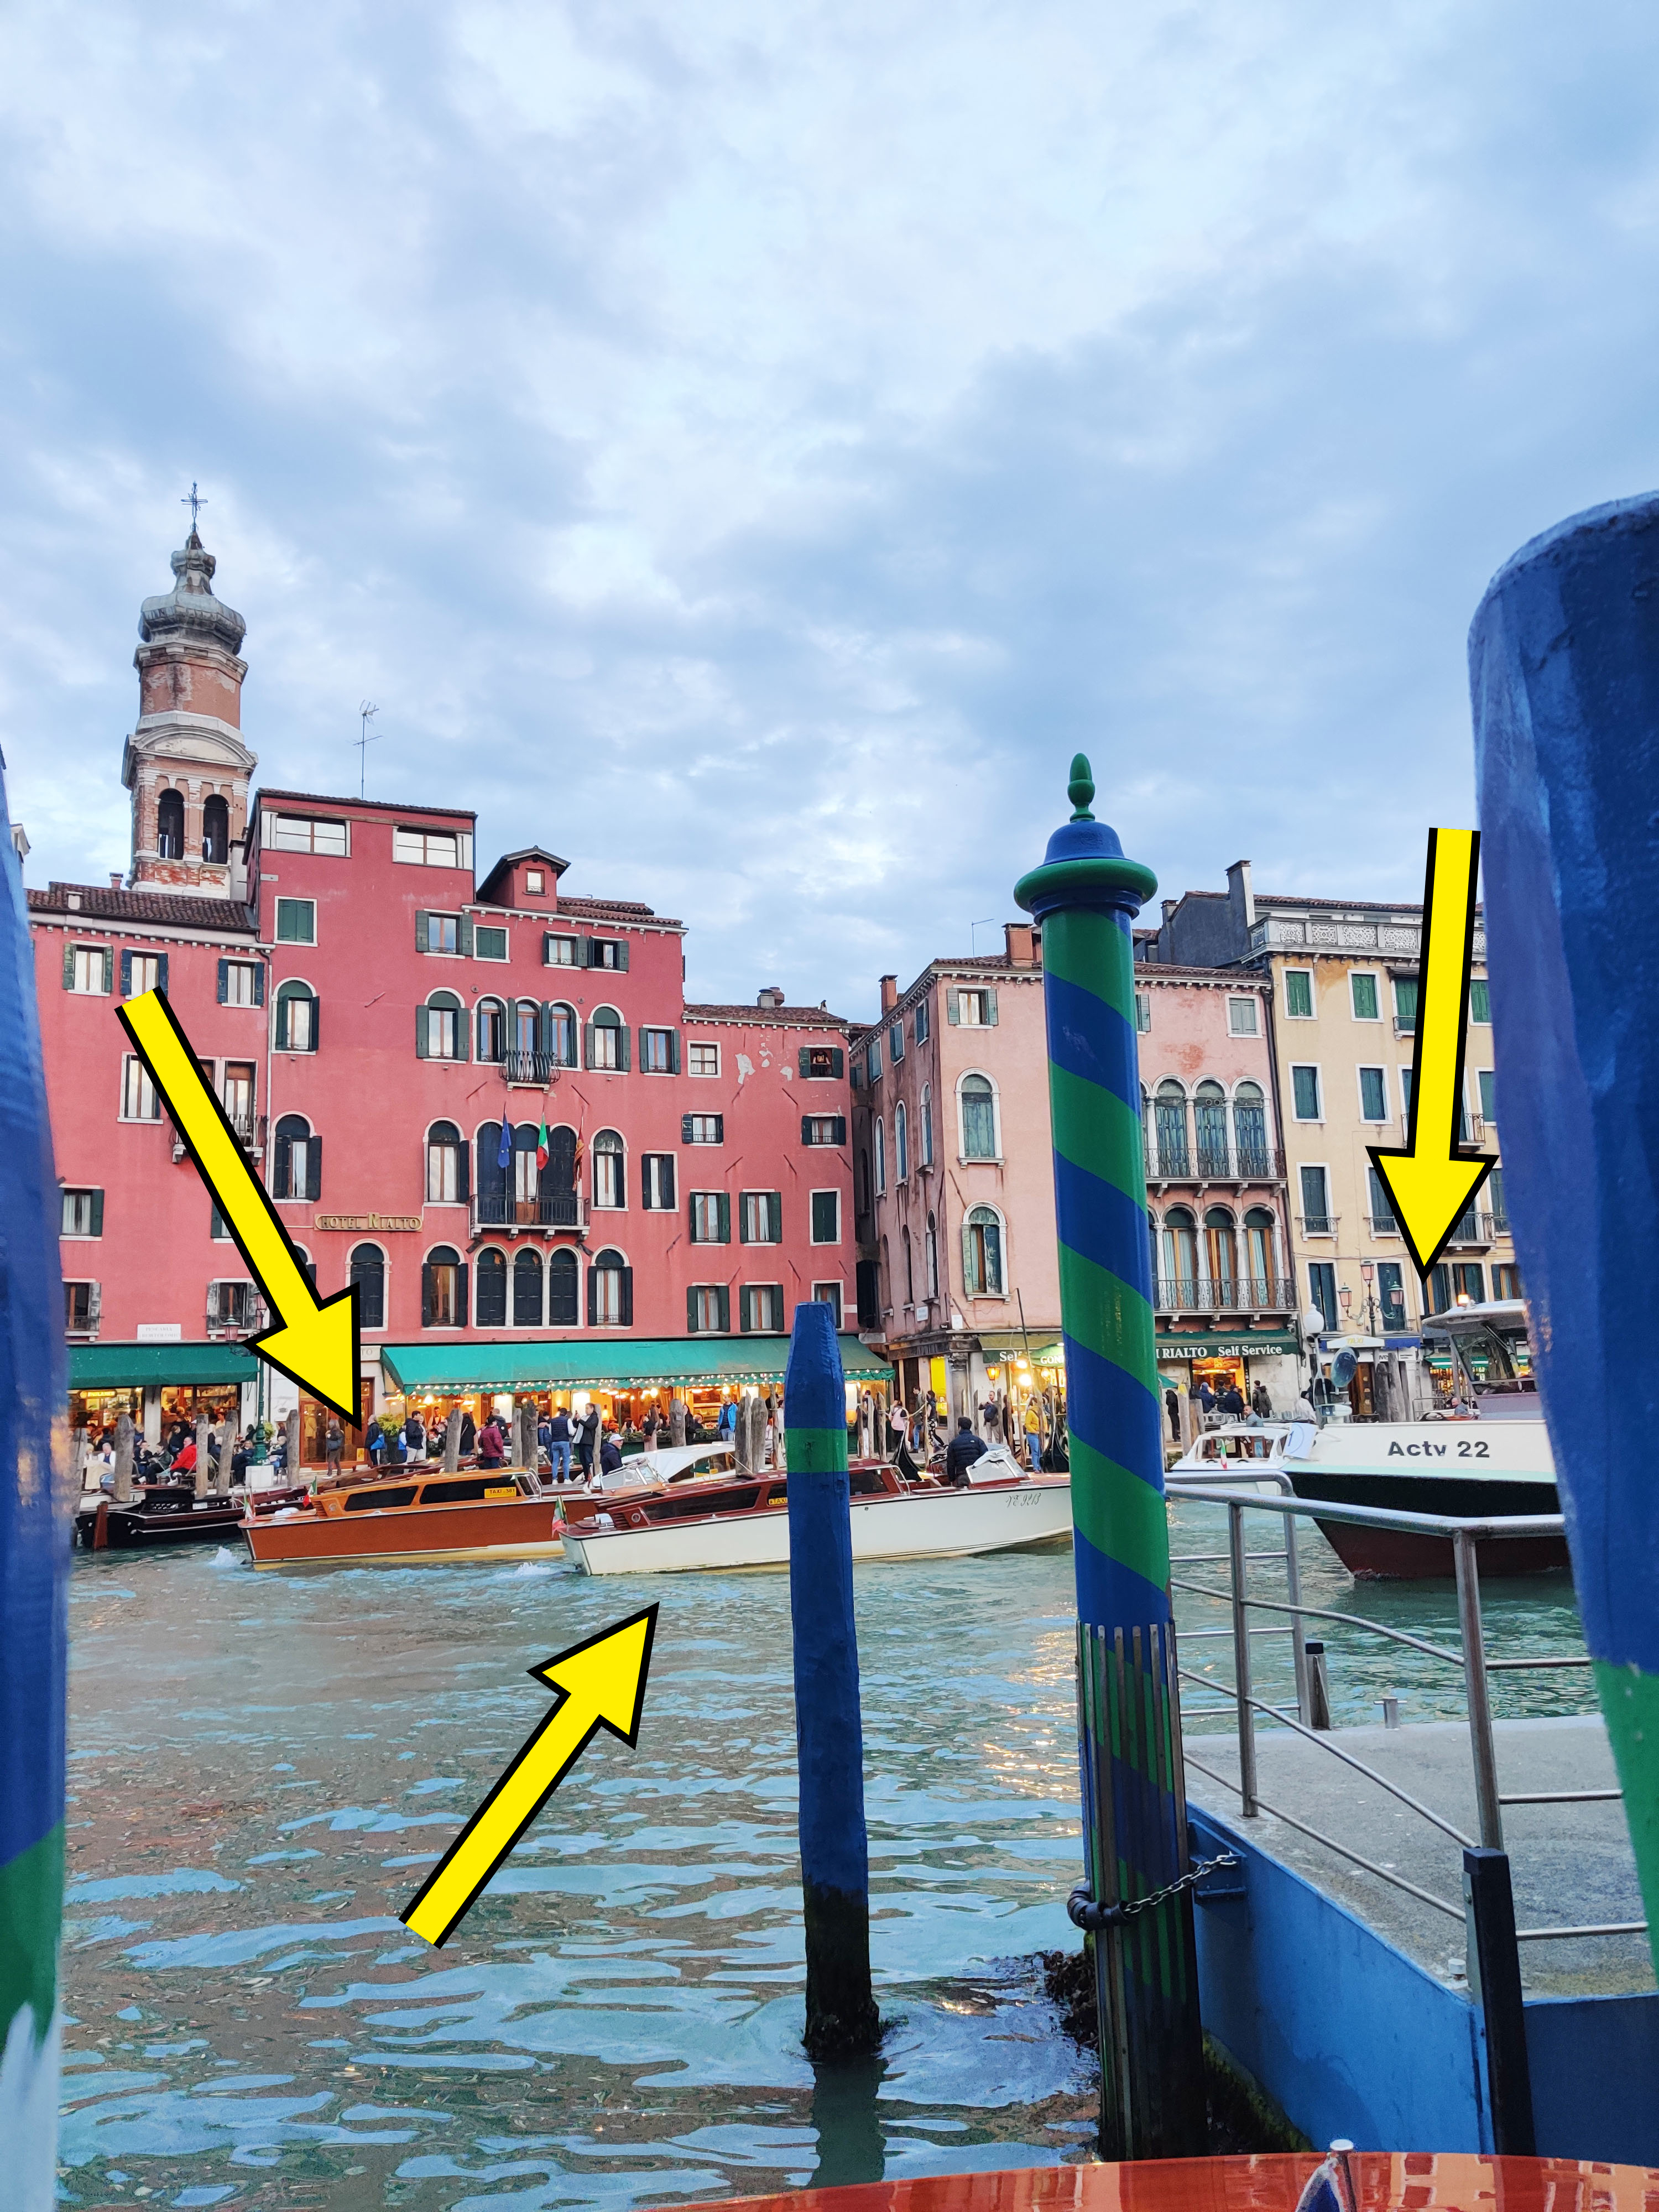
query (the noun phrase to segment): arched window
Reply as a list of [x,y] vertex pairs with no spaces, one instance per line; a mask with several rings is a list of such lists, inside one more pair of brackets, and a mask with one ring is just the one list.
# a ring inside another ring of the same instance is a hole
[[1260,1085],[1252,1081],[1243,1081],[1236,1086],[1233,1104],[1235,1141],[1238,1158],[1237,1171],[1242,1178],[1265,1178],[1273,1172],[1268,1152],[1265,1100]]
[[901,1231],[901,1243],[904,1269],[906,1299],[906,1306],[914,1306],[915,1301],[912,1246],[908,1226],[905,1225]]
[[467,1268],[455,1248],[441,1245],[431,1249],[422,1266],[422,1326],[428,1328],[465,1327],[467,1316]]
[[574,1008],[563,1002],[550,1002],[544,1009],[544,1046],[551,1066],[573,1067],[577,1065],[577,1023]]
[[365,1243],[354,1247],[349,1258],[349,1279],[359,1290],[360,1325],[364,1329],[381,1329],[385,1325],[385,1255],[377,1245]]
[[868,1216],[871,1205],[870,1160],[867,1151],[860,1150],[857,1155],[858,1194],[857,1210],[860,1216]]
[[510,1074],[519,1080],[537,1080],[545,1073],[544,1066],[538,1066],[542,1025],[542,1009],[538,1001],[520,999],[513,1006],[510,1053]]
[[548,1324],[551,1327],[574,1328],[579,1325],[578,1286],[578,1265],[575,1254],[568,1246],[553,1251],[548,1267]]
[[933,1163],[933,1139],[931,1091],[930,1086],[924,1085],[921,1097],[921,1163],[923,1167],[931,1167]]
[[633,1324],[632,1271],[618,1250],[602,1249],[588,1272],[588,1322],[590,1326],[626,1327]]
[[623,1140],[615,1131],[600,1131],[592,1140],[592,1205],[597,1208],[620,1208],[625,1206],[625,1163]]
[[313,1290],[316,1291],[316,1262],[305,1247],[296,1244],[295,1248],[302,1270]]
[[498,999],[487,998],[480,1000],[476,1012],[477,1039],[477,1057],[481,1063],[499,1064],[504,1060],[506,1050],[506,1017],[504,1006]]
[[1169,1208],[1164,1220],[1162,1275],[1165,1294],[1159,1303],[1189,1310],[1196,1304],[1197,1249],[1196,1224],[1193,1212],[1182,1206]]
[[1259,1206],[1250,1208],[1244,1216],[1244,1273],[1247,1279],[1240,1293],[1243,1302],[1256,1309],[1271,1308],[1279,1303],[1274,1270],[1274,1218],[1270,1209]]
[[498,1248],[486,1248],[478,1254],[476,1267],[476,1322],[481,1328],[506,1326],[507,1273],[506,1256]]
[[1200,1082],[1194,1092],[1194,1109],[1199,1175],[1202,1179],[1227,1175],[1227,1120],[1225,1095],[1221,1085],[1212,1079]]
[[878,1282],[878,1295],[881,1310],[884,1314],[891,1310],[892,1282],[888,1237],[884,1235],[880,1238]]
[[875,1173],[876,1190],[878,1194],[884,1194],[887,1187],[885,1132],[883,1118],[878,1117],[875,1122]]
[[476,1160],[475,1180],[477,1222],[481,1226],[503,1226],[510,1219],[509,1170],[501,1162],[501,1123],[494,1120],[480,1126],[475,1134]]
[[901,1183],[908,1180],[909,1171],[908,1155],[908,1115],[905,1103],[901,1100],[896,1104],[894,1126],[896,1180]]
[[1236,1299],[1235,1281],[1237,1272],[1235,1228],[1232,1215],[1224,1207],[1212,1207],[1206,1212],[1204,1223],[1206,1267],[1211,1283],[1210,1301],[1221,1305],[1231,1306]]
[[[539,1185],[544,1201],[552,1199],[572,1200],[575,1187],[576,1132],[567,1125],[556,1125],[549,1130],[548,1159],[540,1174]],[[544,1216],[559,1225],[574,1226],[576,1220],[574,1206],[568,1205],[564,1212]]]
[[618,1012],[610,1006],[596,1008],[586,1031],[586,1066],[591,1070],[604,1072],[625,1072],[629,1066],[629,1034]]
[[930,1299],[937,1298],[939,1295],[938,1247],[935,1216],[931,1211],[927,1217],[925,1249],[925,1267],[927,1294]]
[[203,858],[205,862],[224,866],[228,859],[229,814],[228,803],[222,796],[216,794],[207,797],[203,808]]
[[315,1200],[320,1196],[320,1139],[313,1134],[307,1119],[291,1114],[279,1118],[275,1128],[272,1177],[272,1194],[278,1199]]
[[542,1326],[544,1280],[540,1252],[532,1246],[521,1249],[514,1257],[513,1271],[513,1321],[514,1327],[538,1327]]
[[459,1060],[467,1059],[468,1024],[461,1001],[452,991],[441,990],[432,993],[426,1005],[416,1008],[416,1056],[441,1060]]
[[183,795],[177,791],[167,790],[159,796],[157,810],[157,854],[160,859],[182,860],[184,856],[185,813]]
[[962,1154],[965,1160],[994,1160],[997,1157],[994,1088],[988,1079],[980,1074],[968,1074],[962,1079],[959,1089],[962,1130]]
[[459,1129],[453,1122],[442,1121],[433,1123],[427,1133],[425,1196],[428,1203],[463,1203],[467,1199],[467,1152]]
[[1167,1079],[1158,1086],[1154,1105],[1158,1173],[1164,1177],[1188,1177],[1191,1172],[1188,1139],[1186,1096],[1180,1082]]
[[963,1225],[963,1255],[964,1285],[968,1297],[1000,1296],[1004,1292],[1003,1237],[1000,1218],[994,1209],[984,1205],[970,1208]]
[[539,1218],[538,1206],[539,1187],[538,1157],[539,1126],[527,1123],[516,1126],[513,1132],[513,1195],[516,1220],[521,1224],[534,1224]]
[[281,984],[276,994],[275,1014],[275,1048],[280,1051],[310,1053],[318,1050],[319,1003],[309,983],[292,979]]

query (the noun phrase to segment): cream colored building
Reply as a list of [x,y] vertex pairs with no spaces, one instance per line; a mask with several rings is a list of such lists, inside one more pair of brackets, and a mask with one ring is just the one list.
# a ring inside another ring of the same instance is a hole
[[[1271,978],[1269,1023],[1278,1118],[1285,1145],[1293,1260],[1304,1305],[1324,1313],[1327,1345],[1353,1338],[1364,1351],[1414,1350],[1424,1320],[1452,1306],[1519,1298],[1522,1291],[1505,1209],[1501,1164],[1482,1188],[1425,1286],[1418,1276],[1367,1149],[1406,1142],[1416,1027],[1422,911],[1418,904],[1292,897],[1255,892],[1248,862],[1230,868],[1226,893],[1194,892],[1164,902],[1161,927],[1138,933],[1137,957],[1148,964],[1199,962],[1250,969]],[[1498,1157],[1498,1105],[1483,929],[1477,920],[1465,1066],[1464,1142]],[[1370,1359],[1361,1359],[1360,1410],[1370,1410]]]

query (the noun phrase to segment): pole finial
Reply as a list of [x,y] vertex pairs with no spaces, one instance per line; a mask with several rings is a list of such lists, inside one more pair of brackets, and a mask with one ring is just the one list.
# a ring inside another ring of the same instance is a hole
[[1089,758],[1080,752],[1074,756],[1071,766],[1067,793],[1074,809],[1071,819],[1074,821],[1091,821],[1095,818],[1090,810],[1096,789]]

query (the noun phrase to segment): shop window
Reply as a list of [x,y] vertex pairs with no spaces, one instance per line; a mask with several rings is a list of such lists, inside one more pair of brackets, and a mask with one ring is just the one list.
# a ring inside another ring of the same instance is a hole
[[313,900],[279,896],[276,901],[276,940],[281,943],[314,945],[316,941],[316,905]]
[[675,1159],[672,1153],[650,1153],[641,1156],[641,1204],[647,1210],[673,1211],[677,1203],[675,1193]]
[[467,1316],[467,1268],[455,1249],[442,1244],[432,1249],[422,1266],[422,1326],[428,1328],[465,1327]]
[[1294,1019],[1310,1019],[1314,1018],[1313,980],[1311,969],[1287,969],[1284,972],[1286,1017]]
[[988,1206],[971,1207],[963,1227],[964,1285],[968,1297],[1004,1295],[1003,1232],[1000,1216]]
[[185,807],[183,795],[175,790],[167,790],[160,795],[157,810],[157,857],[162,860],[183,860],[185,847]]
[[276,1050],[310,1054],[317,1049],[319,1034],[319,1001],[307,982],[289,980],[278,987],[276,1007],[275,1044]]
[[525,1248],[515,1255],[513,1268],[513,1322],[514,1327],[540,1327],[543,1322],[544,1279],[540,1253],[532,1248]]
[[816,1190],[811,1193],[811,1243],[822,1245],[835,1244],[840,1242],[840,1216],[841,1194],[838,1189]]
[[575,1254],[567,1247],[556,1250],[550,1256],[548,1269],[548,1324],[551,1327],[574,1328],[579,1325],[578,1263]]
[[629,1327],[633,1323],[633,1272],[620,1252],[609,1249],[601,1250],[588,1273],[588,1320],[590,1327]]
[[101,1237],[103,1229],[104,1193],[100,1188],[65,1188],[60,1192],[61,1218],[60,1235],[66,1237],[90,1238]]
[[831,1308],[836,1328],[839,1331],[842,1325],[842,1285],[839,1280],[814,1282],[811,1286],[812,1302],[827,1304]]
[[965,1074],[959,1087],[961,1111],[963,1157],[966,1160],[994,1160],[997,1158],[995,1097],[993,1084],[982,1074]]
[[615,1131],[601,1131],[593,1140],[592,1167],[593,1188],[592,1203],[598,1208],[622,1208],[625,1206],[625,1163],[623,1139]]
[[1376,1021],[1381,1018],[1377,977],[1375,974],[1361,971],[1352,971],[1349,979],[1352,1018],[1363,1021]]
[[274,1137],[272,1181],[273,1195],[278,1199],[316,1200],[320,1195],[320,1140],[303,1117],[289,1115],[277,1120]]
[[1293,1065],[1291,1068],[1294,1116],[1297,1121],[1316,1122],[1322,1119],[1321,1098],[1320,1072],[1316,1066]]
[[362,1243],[353,1248],[349,1262],[349,1279],[359,1291],[360,1324],[362,1328],[378,1330],[385,1327],[385,1255],[376,1244]]
[[137,1057],[129,1055],[124,1059],[121,1118],[127,1121],[157,1121],[161,1117],[159,1097],[147,1069]]

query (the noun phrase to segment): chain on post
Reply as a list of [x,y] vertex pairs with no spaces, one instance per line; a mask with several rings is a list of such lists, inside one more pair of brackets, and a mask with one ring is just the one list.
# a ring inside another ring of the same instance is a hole
[[1073,1924],[1092,1932],[1111,1925],[1121,1924],[1194,1887],[1206,1876],[1213,1871],[1243,1865],[1242,1856],[1224,1850],[1212,1859],[1198,1861],[1189,1870],[1168,1885],[1142,1897],[1111,1905],[1098,1904],[1091,1898],[1087,1883],[1076,1886],[1068,1897],[1067,1913]]

